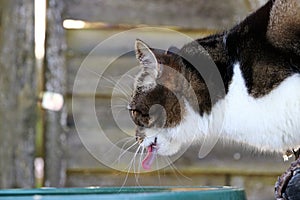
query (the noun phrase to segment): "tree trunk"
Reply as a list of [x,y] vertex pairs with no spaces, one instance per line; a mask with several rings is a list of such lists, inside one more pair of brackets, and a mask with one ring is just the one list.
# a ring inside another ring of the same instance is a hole
[[35,150],[34,145],[36,118],[35,72],[34,57],[34,5],[33,0],[8,0],[0,2],[3,4],[2,10],[2,29],[0,37],[1,42],[0,49],[0,122],[0,188],[21,187],[34,187],[34,167],[33,163]]
[[[64,95],[66,89],[65,57],[64,53],[66,48],[65,35],[62,25],[62,19],[61,15],[63,11],[63,1],[59,0],[49,0],[47,11],[47,21],[46,44],[46,51],[45,88],[47,91],[56,92]],[[45,186],[60,187],[64,186],[65,180],[66,162],[64,158],[64,144],[66,136],[63,128],[65,125],[66,110],[64,108],[61,112],[47,111],[45,113],[45,182]]]

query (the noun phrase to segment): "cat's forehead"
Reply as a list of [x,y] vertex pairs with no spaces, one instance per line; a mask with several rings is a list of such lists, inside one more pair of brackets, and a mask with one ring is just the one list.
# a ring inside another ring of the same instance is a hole
[[155,88],[157,84],[156,83],[155,77],[152,73],[147,70],[147,68],[144,68],[140,70],[140,71],[137,75],[135,79],[134,88],[136,89],[138,88],[142,90],[142,92],[146,92],[151,90]]

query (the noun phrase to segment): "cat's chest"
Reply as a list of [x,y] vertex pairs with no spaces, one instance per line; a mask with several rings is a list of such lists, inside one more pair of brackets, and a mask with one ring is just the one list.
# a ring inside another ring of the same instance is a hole
[[[238,140],[242,141],[247,138],[247,143],[256,146],[259,140],[261,148],[270,148],[271,145],[283,148],[284,144],[290,145],[292,138],[296,135],[300,136],[300,74],[294,74],[282,81],[278,86],[262,97],[255,98],[249,94],[243,77],[240,68],[239,63],[234,65],[232,80],[227,94],[221,103],[223,110],[212,108],[212,114],[217,115],[221,114],[225,117],[222,126],[222,131],[227,135],[233,135]],[[258,138],[263,138],[266,142],[256,139]],[[273,142],[269,143],[268,140]]]

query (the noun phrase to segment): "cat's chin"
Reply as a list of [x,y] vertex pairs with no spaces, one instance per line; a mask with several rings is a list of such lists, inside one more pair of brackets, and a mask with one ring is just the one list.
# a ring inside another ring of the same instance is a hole
[[157,153],[162,156],[171,156],[177,153],[178,152],[179,152],[181,145],[175,145],[171,144],[169,147],[163,146],[165,147],[159,148]]
[[[156,136],[157,140],[157,154],[161,155],[162,156],[171,156],[177,153],[181,148],[181,143],[167,138],[163,135],[165,134],[159,134]],[[147,147],[154,143],[155,142],[151,140],[153,139],[145,139],[145,140],[141,145],[145,147]]]
[[171,156],[175,154],[180,151],[182,144],[178,142],[173,139],[164,137],[164,134],[159,134],[161,135],[157,135],[157,143],[158,149],[157,153],[162,156]]

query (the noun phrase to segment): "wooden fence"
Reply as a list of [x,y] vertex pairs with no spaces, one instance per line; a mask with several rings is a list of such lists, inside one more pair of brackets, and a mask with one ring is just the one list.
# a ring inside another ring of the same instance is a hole
[[[273,199],[273,186],[278,175],[288,167],[288,163],[283,163],[280,155],[271,154],[263,155],[249,150],[236,144],[227,145],[219,142],[210,154],[203,159],[197,159],[199,147],[192,147],[175,162],[178,172],[170,167],[156,172],[139,175],[138,182],[134,174],[128,174],[108,168],[92,156],[84,146],[76,129],[73,115],[80,116],[76,121],[76,125],[90,134],[97,135],[98,127],[91,118],[94,111],[85,106],[95,99],[95,108],[96,114],[105,131],[113,137],[118,133],[118,129],[113,122],[113,117],[110,112],[111,106],[111,88],[102,87],[97,84],[99,77],[88,73],[80,81],[79,87],[73,90],[76,75],[83,62],[96,72],[102,69],[106,60],[116,54],[118,46],[114,45],[107,45],[105,54],[96,51],[90,54],[91,50],[100,43],[117,34],[135,27],[153,26],[160,27],[167,27],[180,32],[192,38],[198,38],[231,27],[264,2],[257,0],[216,0],[212,1],[200,0],[175,0],[171,1],[161,0],[154,1],[138,0],[124,0],[120,1],[100,0],[63,0],[49,0],[47,11],[47,28],[44,85],[44,90],[58,92],[65,95],[65,107],[61,112],[43,111],[43,120],[37,119],[35,97],[35,71],[33,60],[33,1],[28,0],[21,3],[17,0],[3,4],[2,15],[1,53],[0,96],[0,187],[34,187],[33,161],[37,154],[45,159],[45,186],[73,187],[84,186],[98,186],[145,185],[231,185],[245,187],[249,199]],[[106,73],[106,77],[119,77],[137,64],[132,53],[134,41],[121,41],[118,45],[126,52],[132,52],[127,55],[118,58]],[[179,46],[183,44],[174,34],[157,31],[154,33],[135,29],[135,33],[151,45],[164,44],[169,45],[170,41]],[[36,128],[40,126],[41,122],[44,138],[43,146],[36,155],[34,147]],[[81,20],[87,22],[80,28],[70,27],[63,29],[63,20]],[[120,112],[121,124],[131,124],[127,121],[128,115],[124,112]],[[101,144],[101,138],[92,137],[89,142],[96,147]],[[17,16],[23,8],[29,14],[25,16]],[[128,125],[127,129],[132,132],[132,126]],[[76,101],[77,105],[72,107],[72,102]],[[29,33],[21,37],[19,33]],[[24,20],[12,20],[16,17]],[[92,88],[97,85],[96,91]],[[121,92],[116,96],[122,96]]]

